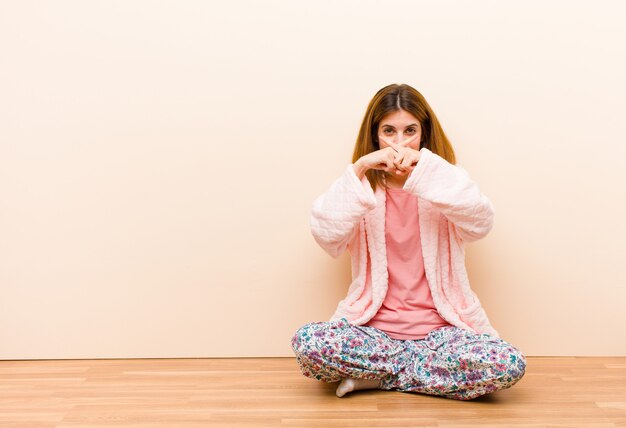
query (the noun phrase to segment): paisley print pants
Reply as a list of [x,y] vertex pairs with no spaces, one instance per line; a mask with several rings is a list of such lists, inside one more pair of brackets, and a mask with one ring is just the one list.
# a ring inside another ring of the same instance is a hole
[[343,318],[335,321],[309,323],[298,329],[290,342],[301,370],[305,376],[327,382],[335,382],[347,377],[365,379],[381,379],[381,389],[436,395],[459,400],[469,400],[499,390],[509,388],[519,381],[525,373],[526,358],[518,349],[501,339],[487,334],[478,334],[453,326],[446,326],[433,330],[422,340],[402,340],[392,339],[382,331],[373,327],[352,325]]

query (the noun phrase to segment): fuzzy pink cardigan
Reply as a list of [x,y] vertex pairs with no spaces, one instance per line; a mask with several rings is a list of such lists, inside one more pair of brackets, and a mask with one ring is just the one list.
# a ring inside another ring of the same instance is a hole
[[[477,295],[471,290],[465,266],[465,253],[464,244],[484,237],[492,229],[494,214],[493,204],[482,193],[463,168],[451,164],[426,148],[422,148],[420,159],[402,189],[418,197],[418,212],[425,271],[434,303],[440,315],[452,325],[477,333],[486,333],[499,338],[498,333],[491,325]],[[333,257],[340,257],[347,248],[351,255],[352,281],[346,297],[340,302],[331,320],[345,318],[354,325],[363,325],[373,317],[381,306],[387,291],[388,279],[385,237],[385,190],[378,187],[374,193],[366,177],[359,181],[351,163],[342,175],[330,186],[329,190],[314,201],[310,221],[311,231],[317,243]],[[371,283],[366,283],[366,270],[371,268]],[[366,251],[369,251],[369,265]]]

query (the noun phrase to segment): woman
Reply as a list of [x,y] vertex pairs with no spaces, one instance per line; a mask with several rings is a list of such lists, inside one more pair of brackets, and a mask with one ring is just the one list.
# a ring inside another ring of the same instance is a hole
[[352,262],[352,281],[346,297],[341,301],[330,321],[307,324],[298,330],[290,341],[304,376],[328,382],[341,381],[336,391],[337,397],[358,389],[380,389],[422,393],[466,400],[513,386],[525,374],[526,358],[520,351],[502,339],[491,325],[476,294],[471,290],[464,262],[464,244],[484,237],[493,226],[494,207],[464,169],[456,165],[454,152],[434,113],[422,95],[411,86],[394,84],[382,88],[369,103],[356,143],[352,162],[327,191],[314,201],[310,222],[313,236],[320,246],[334,258],[349,250]]

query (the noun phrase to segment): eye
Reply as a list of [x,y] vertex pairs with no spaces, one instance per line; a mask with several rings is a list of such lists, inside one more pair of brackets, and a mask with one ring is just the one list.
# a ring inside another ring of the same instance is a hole
[[412,134],[416,132],[416,129],[414,128],[410,128],[406,130],[406,132]]
[[390,128],[387,128],[382,131],[387,134],[388,134],[393,132],[394,131]]

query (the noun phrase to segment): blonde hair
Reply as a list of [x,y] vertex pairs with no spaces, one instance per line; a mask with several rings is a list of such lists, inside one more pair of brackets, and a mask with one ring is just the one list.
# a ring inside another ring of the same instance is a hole
[[[383,118],[389,114],[400,110],[404,110],[416,117],[420,124],[422,131],[420,143],[420,149],[424,147],[443,158],[452,164],[456,163],[454,151],[435,114],[423,96],[417,90],[406,84],[391,84],[379,90],[369,103],[357,138],[352,159],[353,163],[365,155],[380,149],[379,143],[377,138],[379,125]],[[366,177],[375,191],[378,185],[385,186],[385,171],[371,169],[366,172]]]

